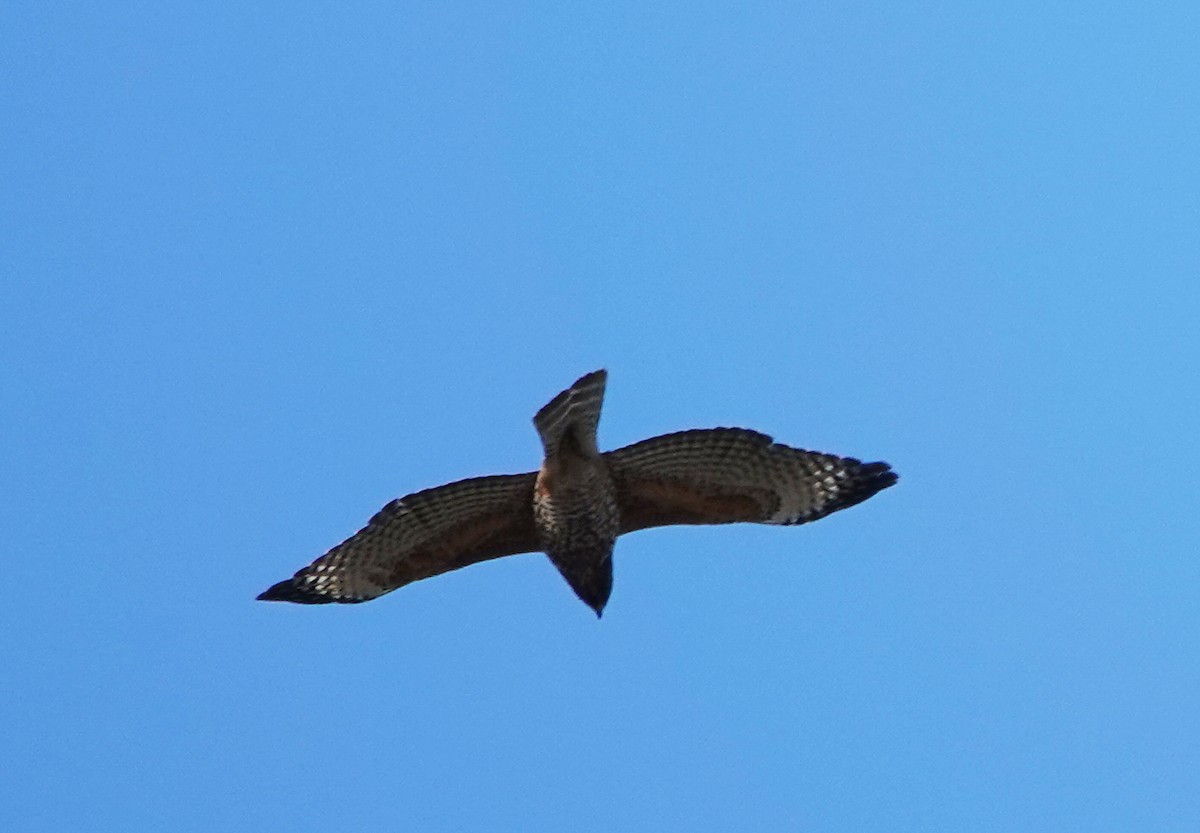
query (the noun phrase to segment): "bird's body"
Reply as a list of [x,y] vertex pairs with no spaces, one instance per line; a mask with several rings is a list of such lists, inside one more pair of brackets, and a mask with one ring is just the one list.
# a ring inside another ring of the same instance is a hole
[[599,371],[584,377],[540,411],[534,420],[543,444],[544,460],[535,483],[533,502],[534,522],[542,549],[579,597],[599,614],[610,596],[612,587],[612,552],[621,527],[616,490],[608,466],[597,449],[596,434],[606,377]]
[[811,521],[860,502],[897,481],[887,463],[871,463],[788,447],[748,429],[728,428],[692,430],[659,436],[605,454],[598,451],[597,430],[607,377],[601,369],[583,377],[548,403],[533,419],[545,451],[539,472],[474,478],[423,491],[389,503],[361,531],[288,579],[269,588],[258,599],[313,603],[366,601],[414,581],[499,556],[542,550],[577,594],[599,616],[612,593],[612,550],[618,535],[653,526],[747,522],[788,525]]

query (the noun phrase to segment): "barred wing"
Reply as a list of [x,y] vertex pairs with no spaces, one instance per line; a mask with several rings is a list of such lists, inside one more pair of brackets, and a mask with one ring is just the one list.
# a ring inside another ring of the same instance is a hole
[[364,602],[416,581],[493,558],[540,549],[533,522],[532,496],[536,473],[471,478],[412,494],[389,503],[369,521],[365,528],[283,582],[279,582],[258,596],[258,600],[287,601],[307,604]]
[[862,501],[897,482],[897,475],[883,462],[863,463],[859,460],[798,449],[773,442],[769,436],[743,428],[718,428],[686,431],[652,438],[605,454],[616,485],[622,533],[650,527],[679,524],[716,524],[744,522],[790,525],[812,521]]

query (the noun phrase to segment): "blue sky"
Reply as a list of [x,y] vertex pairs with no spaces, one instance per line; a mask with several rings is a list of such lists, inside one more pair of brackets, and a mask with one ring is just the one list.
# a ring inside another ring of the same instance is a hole
[[[6,830],[563,830],[1194,831],[1200,823],[1200,565],[1197,558],[1197,314],[1200,310],[1200,10],[1192,3],[638,3],[9,4],[0,27],[0,449],[2,558],[11,590],[0,610],[0,827]],[[603,365],[611,371],[600,441],[607,448],[688,426],[746,425],[794,445],[893,463],[900,486],[813,526],[652,529],[618,542],[614,598],[598,623],[540,555],[504,559],[413,585],[369,605],[319,608],[255,603],[252,597],[354,531],[391,497],[461,477],[536,467],[532,413],[578,375]]]

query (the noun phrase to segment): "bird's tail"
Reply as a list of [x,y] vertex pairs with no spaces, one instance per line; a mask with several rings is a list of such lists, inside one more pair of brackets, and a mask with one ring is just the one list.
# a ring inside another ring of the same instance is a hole
[[557,454],[563,439],[569,433],[585,454],[598,455],[597,431],[605,389],[607,373],[602,369],[581,377],[572,386],[558,394],[536,414],[533,421],[542,441],[547,459]]

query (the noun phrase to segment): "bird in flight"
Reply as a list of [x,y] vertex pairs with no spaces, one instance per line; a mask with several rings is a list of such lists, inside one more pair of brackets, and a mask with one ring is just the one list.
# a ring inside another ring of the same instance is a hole
[[804,524],[861,502],[898,481],[888,464],[792,448],[758,432],[739,428],[697,429],[662,435],[602,454],[597,447],[597,432],[607,375],[600,369],[582,377],[543,407],[532,419],[545,451],[541,468],[535,472],[472,478],[421,491],[389,502],[360,531],[290,577],[264,591],[257,599],[312,604],[365,602],[410,583],[490,559],[543,550],[579,598],[600,617],[612,591],[612,554],[617,536],[649,527],[746,522],[780,525]]

